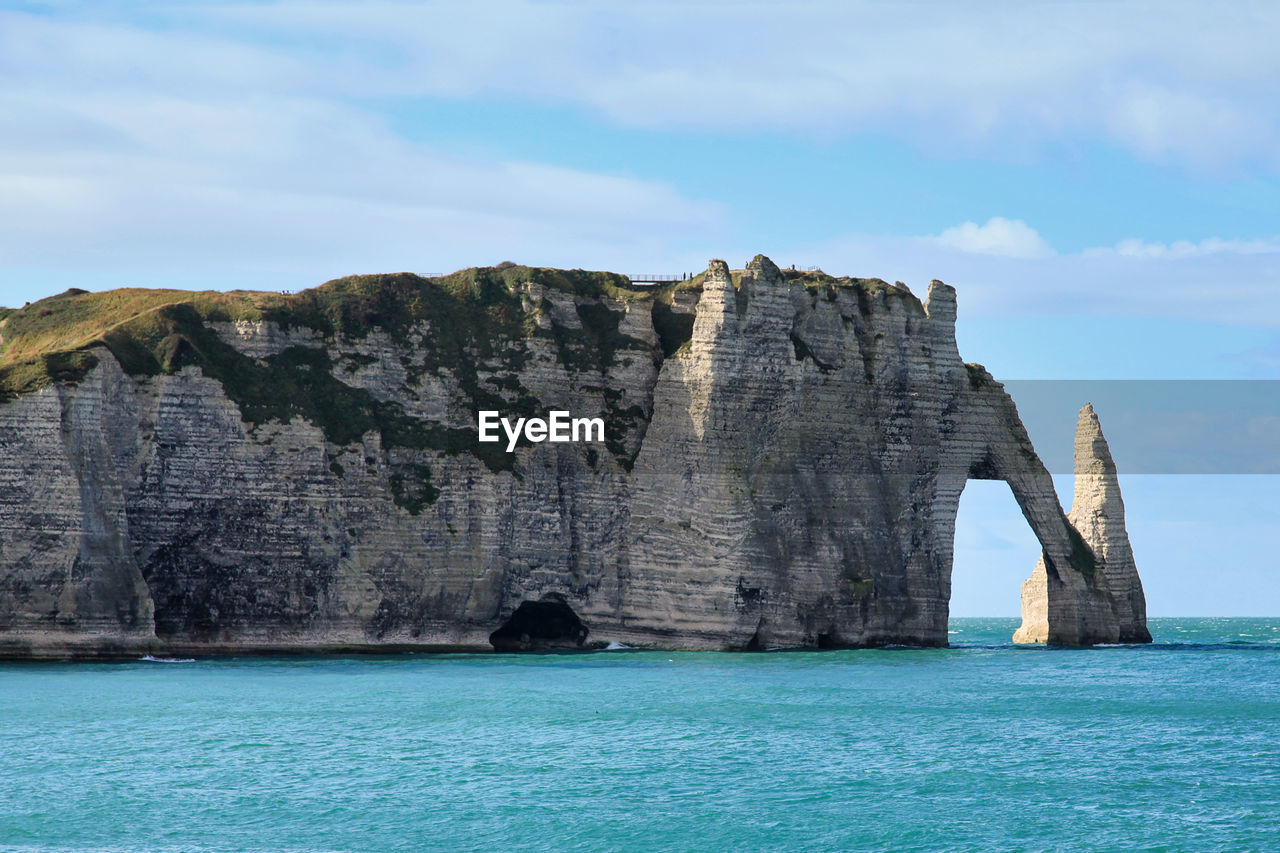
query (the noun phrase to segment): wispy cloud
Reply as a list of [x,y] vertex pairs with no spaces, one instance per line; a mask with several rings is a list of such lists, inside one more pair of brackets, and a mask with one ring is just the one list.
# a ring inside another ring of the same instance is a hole
[[58,4],[48,16],[8,14],[0,18],[0,70],[21,85],[77,80],[189,93],[236,87],[302,96],[365,98],[498,96],[541,103],[578,104],[627,125],[715,130],[760,129],[799,133],[859,133],[871,128],[930,150],[1019,151],[1029,145],[1107,141],[1155,160],[1229,169],[1245,158],[1280,168],[1280,54],[1273,49],[1280,5],[1245,1],[1225,9],[1192,2],[935,4],[923,15],[918,6],[837,0],[806,0],[785,4],[686,3],[589,4],[502,0],[486,3],[330,2],[288,0],[274,3],[156,4]]
[[[696,265],[710,253],[773,251],[832,269],[925,281],[937,275],[964,286],[965,310],[1232,313],[1256,324],[1280,313],[1256,311],[1280,290],[1273,240],[1216,240],[1169,244],[1129,241],[1104,249],[1055,256],[1048,238],[1014,215],[964,223],[926,237],[854,236],[810,246],[736,246],[728,209],[657,180],[485,156],[459,157],[404,138],[388,117],[397,105],[418,98],[487,98],[537,105],[575,105],[622,124],[734,133],[856,134],[869,129],[939,152],[1105,141],[1155,159],[1227,168],[1247,160],[1280,166],[1280,55],[1270,48],[1280,6],[1236,3],[1229,12],[1193,4],[1103,4],[937,5],[926,16],[888,3],[802,2],[785,5],[657,2],[641,4],[310,2],[275,3],[56,3],[40,14],[0,13],[0,259],[11,290],[29,273],[39,296],[56,271],[94,270],[99,282],[163,284],[172,272],[196,270],[223,286],[299,287],[341,273],[402,268],[428,271],[508,258],[569,266]],[[1216,299],[1225,281],[1240,301]]]
[[312,45],[338,45],[326,84],[367,95],[413,94],[458,97],[490,94],[584,105],[621,123],[643,126],[859,133],[870,127],[930,150],[976,149],[1001,151],[1033,145],[1106,141],[1155,160],[1229,169],[1246,157],[1278,168],[1280,56],[1273,48],[1280,7],[1259,1],[1233,4],[1229,10],[1191,2],[941,4],[927,7],[840,0],[805,0],[789,4],[657,3],[600,5],[504,0],[495,3],[382,3],[304,2],[218,6],[199,14],[238,39],[273,45],[305,35]]
[[793,250],[793,256],[819,259],[824,268],[902,280],[921,294],[931,278],[942,278],[959,289],[961,315],[972,318],[1064,315],[1162,318],[1263,328],[1280,328],[1280,236],[1257,240],[1219,239],[1165,244],[1126,240],[1117,245],[1055,255],[1033,227],[1018,220],[996,218],[981,226],[969,222],[948,230],[941,236],[906,236],[854,234]]
[[406,139],[374,107],[323,92],[351,63],[327,63],[299,48],[275,49],[214,35],[151,31],[139,24],[68,22],[8,13],[0,16],[0,140],[0,264],[6,283],[0,302],[19,302],[49,293],[47,281],[85,273],[91,284],[162,284],[193,277],[205,285],[297,288],[340,274],[395,269],[438,271],[510,258],[535,263],[615,267],[640,264],[652,256],[677,257],[689,241],[715,242],[725,212],[720,205],[687,197],[664,182],[533,162],[456,156]]
[[968,253],[1017,258],[1032,258],[1047,257],[1055,253],[1037,231],[1021,220],[1012,220],[996,216],[981,225],[971,222],[967,222],[944,230],[936,239],[940,245]]
[[1197,241],[1180,240],[1171,243],[1149,242],[1134,238],[1122,240],[1113,247],[1087,249],[1086,255],[1103,255],[1111,253],[1127,258],[1148,259],[1171,259],[1194,258],[1221,254],[1251,255],[1280,254],[1280,237],[1260,239],[1225,239],[1215,237]]

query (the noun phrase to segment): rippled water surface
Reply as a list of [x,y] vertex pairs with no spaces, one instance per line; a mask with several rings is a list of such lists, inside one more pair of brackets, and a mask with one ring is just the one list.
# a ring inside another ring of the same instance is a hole
[[0,850],[101,850],[625,850],[1280,849],[1280,619],[1153,619],[1154,646],[1058,650],[1008,646],[1016,620],[956,620],[951,649],[749,654],[610,652],[576,655],[254,659],[108,664],[0,664]]

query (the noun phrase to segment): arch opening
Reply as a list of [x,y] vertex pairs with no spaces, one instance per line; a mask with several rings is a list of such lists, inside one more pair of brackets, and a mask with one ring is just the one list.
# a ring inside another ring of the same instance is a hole
[[489,636],[489,642],[497,652],[552,650],[582,648],[590,631],[562,596],[551,594],[537,601],[523,601],[507,621]]
[[[1008,483],[997,479],[970,479],[962,490],[956,517],[949,595],[949,621],[987,619],[1016,624],[1021,615],[1021,587],[1041,554],[1042,547]],[[962,630],[963,625],[950,624],[948,631]]]

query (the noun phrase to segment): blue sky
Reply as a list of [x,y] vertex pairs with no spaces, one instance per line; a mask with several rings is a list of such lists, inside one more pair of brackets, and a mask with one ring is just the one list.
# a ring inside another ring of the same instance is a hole
[[[920,294],[935,276],[959,288],[961,353],[1007,379],[1280,378],[1280,52],[1280,7],[1266,3],[531,3],[0,2],[0,304],[19,304],[72,286],[300,289],[347,273],[401,270],[436,272],[501,261],[647,272],[701,270],[712,256],[740,264],[759,251],[781,262],[904,281]],[[1280,505],[1273,476],[1203,480],[1168,476],[1126,491],[1137,553],[1155,613],[1280,613],[1280,586],[1265,538]],[[1021,519],[975,491],[965,497],[957,560],[957,610],[993,613],[997,574],[1035,561],[1014,536],[977,534]],[[1240,507],[1231,560],[1217,557],[1194,509],[1206,490]],[[1185,580],[1198,565],[1238,596],[1210,597]]]

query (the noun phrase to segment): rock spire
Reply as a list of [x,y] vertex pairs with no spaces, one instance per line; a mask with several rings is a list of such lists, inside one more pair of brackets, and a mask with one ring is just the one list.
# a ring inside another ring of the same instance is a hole
[[[1107,596],[1116,621],[1118,642],[1151,642],[1151,637],[1146,625],[1146,602],[1125,526],[1124,506],[1116,468],[1093,405],[1088,402],[1079,413],[1074,444],[1074,465],[1075,479],[1073,501],[1068,520],[1074,532],[1091,553],[1093,576],[1099,591]],[[1022,588],[1023,625],[1015,636],[1015,642],[1054,642],[1053,598],[1060,581],[1050,576],[1043,556]]]

